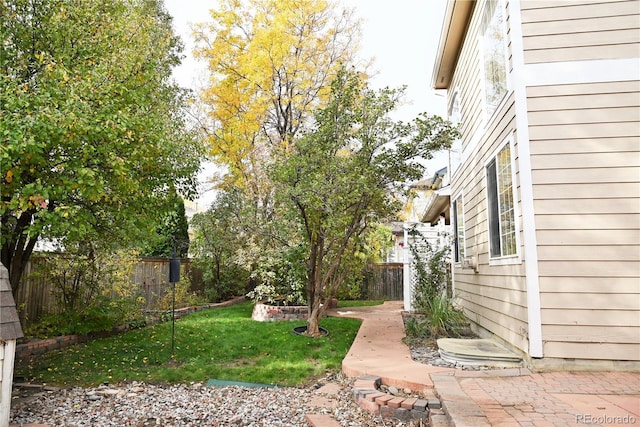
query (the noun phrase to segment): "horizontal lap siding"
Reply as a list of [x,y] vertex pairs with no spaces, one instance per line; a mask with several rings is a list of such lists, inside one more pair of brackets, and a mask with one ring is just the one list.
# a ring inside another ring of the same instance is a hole
[[[508,95],[487,126],[483,113],[482,87],[478,41],[479,13],[482,9],[482,2],[475,7],[475,15],[471,21],[449,90],[452,95],[455,90],[460,98],[462,120],[460,127],[463,138],[463,146],[468,156],[457,172],[452,187],[452,198],[462,194],[464,198],[466,255],[477,254],[479,261],[479,274],[456,267],[454,271],[455,296],[470,319],[520,349],[526,350],[527,308],[523,265],[489,266],[485,165],[491,155],[514,133],[515,115],[513,95]],[[513,163],[517,166],[517,140],[515,146]],[[519,202],[518,180],[516,176],[516,198]],[[523,222],[518,218],[520,229]]]
[[640,82],[612,82],[603,83],[529,87],[527,91],[532,159],[542,312],[544,349],[546,357],[570,357],[594,359],[640,360]]
[[522,1],[522,16],[524,39],[524,57],[526,63],[532,63],[637,57],[640,40],[640,20],[638,20],[638,4],[636,0],[620,1],[572,1],[556,2]]
[[[527,99],[537,245],[538,251],[544,357],[599,359],[640,360],[640,82],[608,81],[590,83],[527,87]],[[632,58],[640,57],[640,6],[637,0],[562,0],[536,1],[522,0],[524,60],[526,64]]]

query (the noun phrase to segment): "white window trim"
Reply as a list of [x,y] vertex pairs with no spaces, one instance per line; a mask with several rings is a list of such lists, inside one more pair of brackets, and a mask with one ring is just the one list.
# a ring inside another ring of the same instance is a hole
[[511,172],[513,198],[514,220],[516,247],[516,254],[491,258],[491,234],[489,217],[490,207],[488,193],[485,199],[487,218],[486,220],[488,236],[487,244],[489,257],[489,266],[510,265],[522,264],[521,250],[520,223],[519,201],[517,197],[517,188],[515,164],[515,156],[513,140],[513,135],[509,135],[492,153],[485,161],[484,166],[484,172],[485,188],[488,188],[488,184],[486,174],[487,167],[492,160],[497,158],[498,153],[508,144],[510,152]]
[[[485,73],[484,60],[485,53],[484,44],[484,33],[477,35],[479,49],[480,70],[481,84],[480,86],[482,98],[481,108],[482,110],[483,124],[486,130],[494,120],[494,117],[503,109],[512,90],[509,68],[509,56],[507,38],[507,30],[506,26],[507,16],[507,11],[505,7],[504,0],[495,0],[499,3],[495,6],[502,9],[504,18],[502,27],[503,39],[503,45],[505,64],[506,91],[503,97],[494,110],[491,115],[488,114],[486,101],[487,97],[485,86],[486,77]],[[480,10],[483,11],[488,0],[485,0]]]

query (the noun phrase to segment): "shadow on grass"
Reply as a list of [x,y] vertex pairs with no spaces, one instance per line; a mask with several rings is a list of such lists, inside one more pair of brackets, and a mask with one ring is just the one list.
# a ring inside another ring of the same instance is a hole
[[328,336],[312,339],[291,334],[292,328],[305,322],[256,322],[251,320],[252,303],[245,303],[191,314],[175,322],[175,355],[171,356],[171,323],[160,324],[108,338],[98,340],[41,356],[27,364],[16,365],[16,374],[32,381],[64,386],[83,385],[97,385],[104,382],[138,381],[155,382],[204,382],[211,378],[288,386],[304,385],[328,371],[338,371],[360,325],[360,320],[343,318],[327,318],[322,320],[321,325],[331,332]]

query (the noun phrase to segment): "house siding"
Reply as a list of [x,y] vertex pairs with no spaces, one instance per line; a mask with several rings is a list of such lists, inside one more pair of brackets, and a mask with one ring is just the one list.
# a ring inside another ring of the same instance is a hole
[[524,0],[522,4],[522,12],[524,55],[526,63],[536,63],[631,57],[637,57],[640,40],[640,22],[637,18],[638,14],[638,0],[620,1],[552,1]]
[[[510,37],[518,37],[510,26],[519,21],[507,15],[509,62],[512,76],[523,71],[523,103],[519,104],[512,87],[492,118],[484,118],[479,49],[479,19],[485,1],[479,0],[470,21],[449,89],[460,96],[463,161],[452,182],[452,196],[464,196],[465,254],[478,256],[478,272],[454,266],[454,293],[469,319],[525,352],[528,352],[531,314],[529,309],[528,280],[533,282],[540,303],[538,321],[541,328],[542,357],[552,359],[640,361],[640,173],[640,83],[637,77],[619,79],[620,72],[602,73],[593,69],[611,69],[612,61],[630,59],[634,61],[640,57],[640,2],[595,0],[504,1],[507,10],[520,10],[522,41],[513,45]],[[519,255],[521,262],[510,265],[490,265],[488,236],[485,163],[508,137],[513,145],[514,186],[520,239]],[[520,167],[531,163],[529,194],[533,195],[533,226],[525,232]],[[525,239],[535,242],[534,253],[529,256],[536,262],[534,270],[526,270]],[[512,50],[523,46],[522,62],[514,70]],[[583,73],[562,69],[567,64],[574,64]],[[528,125],[526,133],[516,132],[516,126]],[[518,136],[523,136],[524,147],[520,150]],[[526,163],[519,158],[520,151],[526,153]],[[541,70],[561,72],[537,73]],[[593,80],[590,75],[601,73]]]
[[[464,196],[465,240],[465,254],[478,257],[479,273],[475,274],[472,270],[461,269],[459,265],[454,267],[455,287],[455,296],[469,319],[523,351],[527,351],[527,303],[524,265],[521,261],[510,265],[489,265],[489,239],[487,213],[486,173],[485,166],[490,157],[509,139],[513,143],[514,191],[517,205],[520,199],[518,172],[518,145],[515,135],[515,114],[513,93],[508,93],[490,119],[484,116],[483,105],[482,83],[480,68],[480,49],[479,45],[480,17],[484,2],[478,2],[461,51],[451,84],[459,93],[462,119],[460,125],[463,147],[463,161],[452,185],[452,194]],[[518,233],[522,234],[522,218],[518,216]],[[519,247],[519,254],[523,254],[523,248]],[[521,208],[516,206],[516,211],[521,213]],[[511,62],[508,57],[508,69]]]
[[543,328],[544,352],[547,357],[576,357],[592,359],[640,360],[639,340],[640,334],[640,214],[640,109],[640,81],[630,81],[529,87],[527,91],[534,187]]

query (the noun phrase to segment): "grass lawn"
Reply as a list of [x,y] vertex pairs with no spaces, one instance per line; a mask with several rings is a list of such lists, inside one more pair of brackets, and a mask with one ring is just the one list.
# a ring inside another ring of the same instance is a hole
[[171,382],[201,382],[210,379],[220,379],[292,386],[304,385],[328,371],[338,371],[360,325],[360,320],[341,318],[324,318],[320,324],[330,332],[328,336],[315,339],[292,334],[293,327],[305,324],[305,321],[279,322],[256,322],[250,319],[253,303],[246,302],[238,305],[199,312],[177,320],[175,326],[175,358],[171,358],[171,322],[160,324],[40,356],[30,365],[17,365],[15,374],[33,381],[64,386],[79,385],[97,385],[104,382],[116,383],[122,381]]

